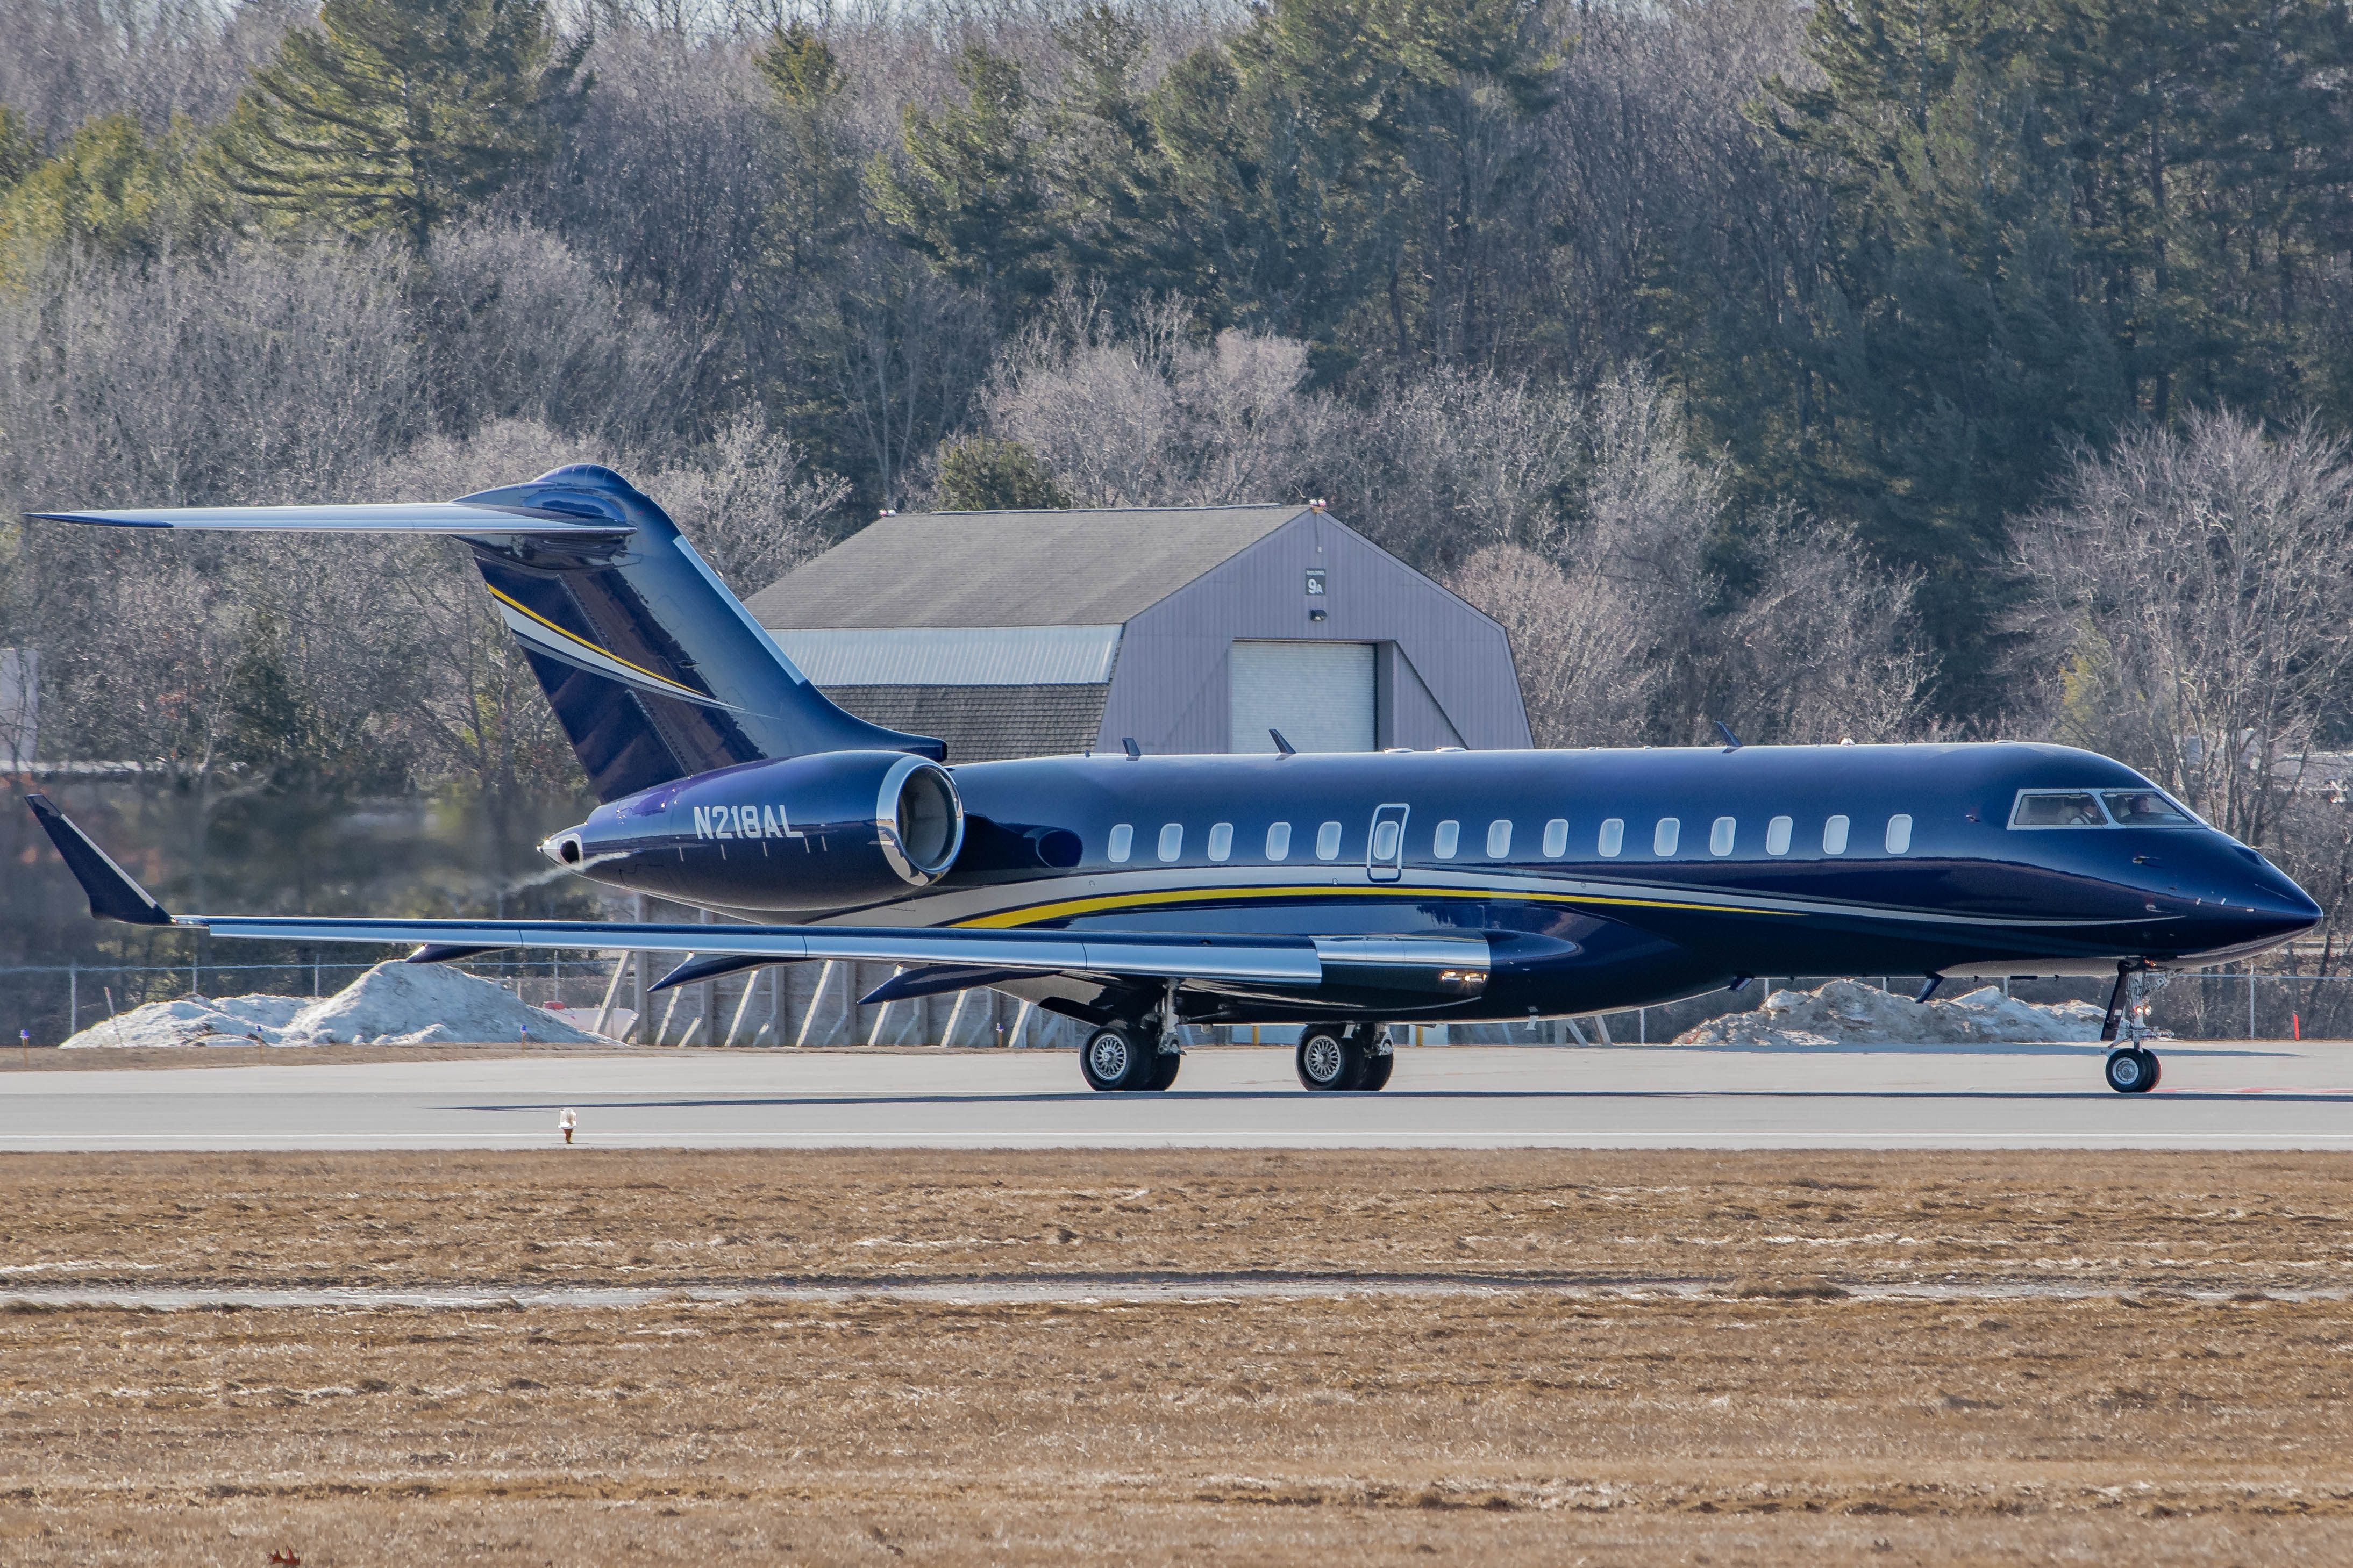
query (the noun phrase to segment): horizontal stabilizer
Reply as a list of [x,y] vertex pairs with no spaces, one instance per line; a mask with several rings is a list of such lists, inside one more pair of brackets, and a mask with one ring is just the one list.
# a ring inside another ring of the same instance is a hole
[[396,533],[486,538],[534,537],[624,537],[634,531],[627,524],[606,519],[566,516],[554,511],[453,501],[438,502],[120,510],[26,513],[35,519],[87,524],[153,529]]
[[141,925],[169,925],[174,922],[168,911],[42,795],[35,793],[24,798],[88,897],[92,917]]

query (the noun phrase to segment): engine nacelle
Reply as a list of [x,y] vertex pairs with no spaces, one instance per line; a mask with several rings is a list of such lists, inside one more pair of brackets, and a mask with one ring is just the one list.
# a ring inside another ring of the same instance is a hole
[[951,868],[964,843],[963,805],[950,773],[937,763],[902,752],[834,752],[744,764],[676,781],[600,806],[578,827],[554,836],[542,847],[553,858],[596,879],[658,895],[744,909],[803,911],[839,909],[887,900],[932,884]]

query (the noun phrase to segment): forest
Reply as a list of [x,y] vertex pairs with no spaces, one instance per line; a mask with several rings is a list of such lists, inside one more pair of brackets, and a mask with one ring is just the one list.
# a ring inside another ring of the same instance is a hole
[[1725,721],[1750,742],[2052,739],[2122,757],[2282,864],[2330,909],[2322,970],[2353,883],[2353,21],[2337,0],[0,0],[0,645],[38,653],[41,758],[134,763],[207,816],[259,799],[440,798],[499,817],[579,790],[575,766],[462,560],[409,542],[135,537],[19,521],[27,508],[446,498],[583,459],[617,466],[670,510],[744,594],[889,509],[1329,500],[1333,512],[1506,625],[1540,745],[1694,743]]

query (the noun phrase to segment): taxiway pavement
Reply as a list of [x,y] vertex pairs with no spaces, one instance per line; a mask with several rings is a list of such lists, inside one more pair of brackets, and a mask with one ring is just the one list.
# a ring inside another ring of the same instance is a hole
[[575,1110],[582,1145],[644,1147],[1504,1147],[2333,1149],[2353,1147],[2353,1043],[2179,1042],[2165,1048],[2162,1087],[2150,1096],[2120,1097],[2103,1087],[2095,1046],[1404,1049],[1389,1088],[1380,1093],[1312,1097],[1297,1088],[1288,1050],[1223,1048],[1189,1053],[1178,1087],[1165,1094],[1099,1095],[1084,1089],[1071,1052],[649,1051],[370,1063],[0,1073],[0,1151],[508,1148],[556,1144],[558,1113]]

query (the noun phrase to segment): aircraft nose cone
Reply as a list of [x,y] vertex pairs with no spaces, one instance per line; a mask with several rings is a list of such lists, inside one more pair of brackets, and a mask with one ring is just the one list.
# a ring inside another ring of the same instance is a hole
[[2264,936],[2279,939],[2294,936],[2316,926],[2325,915],[2319,905],[2291,879],[2273,868],[2265,867],[2267,873],[2245,890],[2243,900],[2234,899],[2231,901],[2244,908],[2247,923],[2260,930]]
[[2326,913],[2320,905],[2299,887],[2283,877],[2283,888],[2274,901],[2277,914],[2282,920],[2293,921],[2297,931],[2309,929],[2320,922]]

